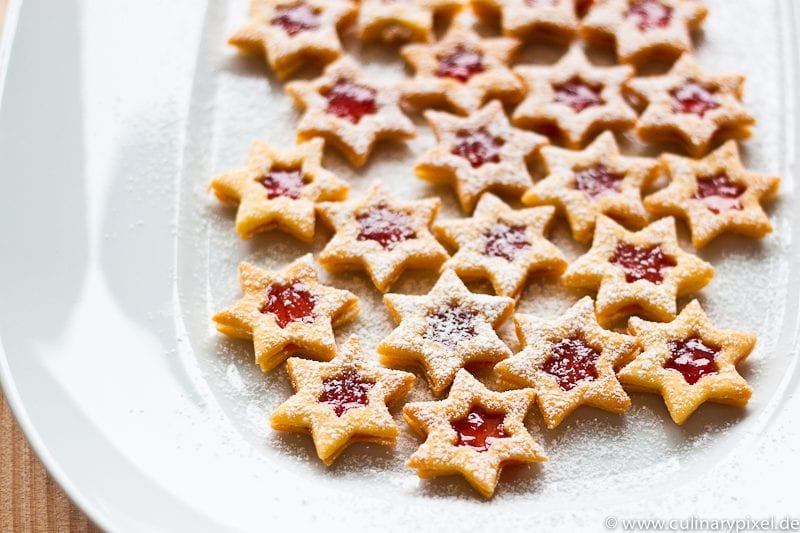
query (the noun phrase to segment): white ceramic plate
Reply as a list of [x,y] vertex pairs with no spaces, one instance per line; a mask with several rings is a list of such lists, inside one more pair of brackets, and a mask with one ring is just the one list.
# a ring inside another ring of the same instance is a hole
[[[246,0],[97,1],[27,0],[11,4],[3,40],[0,160],[5,188],[0,200],[0,318],[2,386],[23,428],[51,472],[76,502],[103,528],[121,531],[206,531],[320,527],[327,531],[357,531],[369,527],[424,530],[485,528],[556,530],[603,529],[604,517],[714,518],[797,514],[800,397],[796,394],[800,249],[796,189],[799,6],[791,0],[714,0],[698,56],[707,68],[748,75],[746,101],[760,119],[753,139],[745,144],[747,161],[754,168],[783,175],[785,186],[770,210],[777,231],[761,243],[725,236],[701,253],[718,268],[714,281],[699,297],[719,325],[756,332],[760,345],[742,370],[755,391],[747,410],[707,404],[683,428],[673,425],[658,397],[635,395],[632,411],[622,417],[582,408],[555,431],[544,431],[537,414],[529,416],[529,429],[543,441],[551,460],[541,467],[507,471],[492,502],[481,501],[457,478],[421,482],[403,463],[419,441],[403,423],[397,450],[355,445],[329,470],[320,465],[306,436],[277,434],[268,429],[268,413],[291,393],[283,368],[264,376],[253,366],[251,347],[216,335],[208,317],[237,296],[236,265],[242,259],[275,268],[308,251],[318,252],[330,234],[323,229],[311,248],[276,233],[241,243],[233,232],[231,211],[218,206],[205,189],[213,174],[243,165],[251,138],[289,144],[298,113],[258,59],[241,57],[225,45],[226,35],[245,19]],[[326,163],[352,183],[355,196],[377,177],[403,198],[442,195],[445,216],[459,216],[452,193],[412,178],[411,162],[433,139],[425,127],[409,145],[383,145],[358,173],[333,154]],[[323,277],[362,296],[362,317],[338,334],[358,333],[369,350],[392,328],[378,295],[362,274]],[[531,283],[520,303],[520,310],[555,317],[576,299],[550,279]],[[390,52],[373,49],[361,53],[377,76],[401,77],[400,63]],[[394,290],[424,293],[435,279],[431,273],[412,272]],[[553,236],[572,258],[581,252],[560,226]],[[420,378],[411,398],[429,397]]]

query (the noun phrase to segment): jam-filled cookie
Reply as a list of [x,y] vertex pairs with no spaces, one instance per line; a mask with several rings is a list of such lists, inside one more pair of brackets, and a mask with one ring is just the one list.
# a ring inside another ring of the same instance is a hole
[[495,100],[466,117],[461,117],[442,112],[427,111],[425,115],[431,126],[437,139],[437,145],[422,155],[415,167],[415,174],[422,179],[436,183],[454,184],[462,208],[467,212],[471,212],[482,193],[490,191],[519,197],[532,183],[527,164],[548,141],[546,137],[512,127],[499,101]]
[[523,421],[536,395],[532,389],[497,392],[487,389],[466,370],[459,370],[448,398],[440,401],[408,403],[402,411],[408,424],[426,439],[408,460],[408,466],[417,470],[418,475],[424,479],[447,475],[460,474],[485,498],[493,496],[503,466],[547,461],[543,448],[532,438]]
[[522,39],[535,38],[542,38],[559,42],[567,42],[573,38],[577,32],[578,22],[575,0],[472,0],[472,6],[480,18],[487,22],[492,22],[499,19],[502,32],[506,35]]
[[742,376],[736,371],[736,365],[750,354],[756,343],[756,337],[750,334],[736,331],[718,329],[713,325],[698,302],[694,300],[684,308],[676,319],[669,323],[648,322],[635,317],[630,320],[629,330],[641,344],[643,351],[637,358],[619,372],[619,378],[628,390],[661,394],[672,418],[678,424],[682,424],[703,403],[707,401],[743,407],[751,396],[751,389]]
[[487,193],[482,196],[472,218],[436,221],[432,230],[440,240],[458,249],[457,253],[443,265],[441,269],[451,269],[464,279],[475,279],[488,278],[498,295],[516,297],[521,291],[529,275],[533,273],[562,274],[568,264],[558,248],[544,237],[554,216],[554,208],[549,206],[515,210],[494,195]]
[[352,20],[356,13],[356,6],[353,2],[345,0],[251,0],[250,19],[246,25],[229,38],[229,42],[241,49],[264,54],[269,64],[279,79],[285,79],[300,67],[311,61],[327,63],[339,57],[343,51],[337,30]]
[[448,19],[461,5],[464,0],[361,0],[359,10],[357,29],[360,38],[365,41],[379,41],[392,42],[415,41],[429,42],[433,40],[433,29],[435,16],[442,16]]
[[541,151],[546,170],[546,177],[537,183],[523,195],[522,202],[527,205],[554,205],[565,214],[574,238],[581,243],[589,243],[593,235],[597,216],[604,214],[633,227],[641,227],[647,223],[648,216],[642,201],[642,189],[647,187],[658,177],[660,167],[657,159],[622,156],[613,133],[605,132],[583,151],[572,151],[554,147],[546,147]]
[[595,134],[602,130],[626,130],[635,124],[637,116],[622,95],[622,85],[634,75],[632,67],[626,65],[609,67],[592,66],[581,48],[574,46],[557,64],[550,66],[521,66],[513,69],[525,85],[527,96],[512,114],[512,121],[517,126],[549,134],[570,148],[580,148]]
[[303,141],[316,137],[322,137],[335,146],[356,166],[361,166],[366,162],[375,142],[383,139],[400,140],[415,136],[415,128],[410,119],[403,114],[399,107],[400,93],[396,85],[379,82],[363,73],[355,61],[346,56],[327,66],[322,76],[312,81],[295,81],[287,84],[286,90],[305,111],[298,126],[298,140]]
[[385,292],[406,268],[438,268],[449,256],[446,251],[430,232],[429,227],[435,217],[440,205],[440,199],[429,199],[407,202],[398,202],[376,182],[364,197],[355,201],[324,203],[318,204],[318,212],[322,220],[335,230],[335,235],[319,255],[319,261],[327,269],[334,272],[366,269],[376,287]]
[[511,316],[514,308],[514,299],[470,292],[464,284],[453,271],[447,269],[427,295],[387,294],[383,299],[393,318],[401,324],[377,347],[383,364],[390,366],[422,365],[429,384],[435,395],[440,395],[450,385],[459,369],[471,363],[495,363],[511,355],[511,351],[497,335],[496,329]]
[[236,230],[242,239],[250,239],[254,234],[276,228],[283,230],[306,242],[310,242],[314,236],[315,218],[315,206],[317,202],[343,200],[348,195],[349,185],[321,166],[321,161],[324,141],[318,137],[290,149],[280,150],[262,141],[254,141],[251,146],[247,168],[227,173],[217,177],[211,183],[212,192],[225,204],[238,206],[236,217]]
[[329,362],[319,362],[290,357],[287,363],[287,369],[295,394],[275,410],[269,419],[274,430],[310,433],[320,459],[328,466],[353,442],[365,442],[393,446],[400,431],[388,409],[409,393],[414,377],[411,373],[382,368],[368,363],[356,336],[351,336],[334,359]]
[[672,217],[666,217],[652,223],[638,232],[631,232],[604,215],[599,215],[592,246],[590,250],[570,265],[562,278],[566,286],[598,289],[596,308],[601,323],[608,325],[623,317],[637,314],[661,321],[672,320],[676,314],[676,297],[698,290],[708,284],[714,273],[713,267],[697,257],[682,250],[677,241],[675,222]]
[[265,372],[271,370],[292,354],[296,353],[327,361],[335,355],[335,342],[333,328],[347,322],[357,315],[360,307],[358,298],[348,291],[336,289],[319,283],[317,272],[312,264],[312,254],[306,254],[280,271],[265,271],[244,262],[239,265],[239,281],[244,295],[240,300],[213,316],[218,332],[233,337],[253,340],[256,361]]

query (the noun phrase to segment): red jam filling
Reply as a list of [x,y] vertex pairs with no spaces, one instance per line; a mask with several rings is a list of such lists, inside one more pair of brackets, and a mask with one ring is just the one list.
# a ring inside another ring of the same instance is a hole
[[578,337],[572,339],[565,339],[552,345],[552,354],[544,364],[543,371],[555,377],[563,391],[570,391],[580,383],[597,379],[598,375],[595,363],[601,354]]
[[375,383],[370,381],[365,380],[355,371],[349,370],[338,376],[323,380],[323,386],[324,390],[318,399],[319,403],[330,405],[339,418],[346,412],[351,409],[364,407],[369,404],[368,393]]
[[462,130],[457,133],[459,144],[452,149],[451,153],[461,157],[467,159],[473,168],[479,168],[487,163],[496,163],[500,161],[500,150],[504,144],[504,139],[493,137],[483,128],[473,131]]
[[268,199],[273,199],[279,197],[287,197],[293,199],[300,199],[302,187],[311,182],[303,173],[302,169],[298,168],[272,167],[266,175],[258,180],[267,191],[267,195]]
[[666,27],[671,21],[673,12],[673,8],[665,5],[658,0],[635,0],[630,2],[627,17],[634,19],[640,31],[645,32],[654,29]]
[[526,226],[522,225],[510,225],[501,221],[493,225],[492,228],[483,234],[485,242],[484,255],[491,257],[499,257],[511,262],[515,260],[522,252],[530,248],[530,244],[526,237]]
[[575,189],[583,192],[588,198],[592,200],[612,194],[621,192],[621,183],[624,179],[624,174],[619,174],[612,171],[602,163],[595,166],[577,170],[575,173],[575,180],[574,185]]
[[271,22],[272,25],[280,26],[289,36],[293,36],[298,33],[309,30],[315,29],[319,27],[319,10],[303,2],[298,2],[290,5],[278,6],[275,11],[275,15]]
[[731,210],[742,210],[743,208],[740,198],[746,190],[746,187],[731,181],[729,177],[724,172],[713,176],[701,177],[697,178],[697,189],[694,197],[699,200],[713,213],[718,214]]
[[615,252],[609,262],[619,265],[625,273],[626,281],[630,283],[643,279],[655,284],[662,283],[666,272],[676,266],[675,259],[663,253],[659,245],[644,247],[637,247],[628,243],[620,241],[617,245]]
[[702,118],[709,111],[719,108],[720,106],[715,97],[715,90],[694,81],[689,81],[680,87],[671,91],[670,94],[673,100],[673,108],[676,113],[695,114]]
[[372,88],[357,84],[349,80],[340,79],[331,87],[321,93],[328,101],[327,112],[340,118],[348,120],[357,125],[363,117],[377,112],[376,91]]
[[465,418],[451,422],[451,425],[458,435],[456,446],[468,446],[479,452],[486,452],[495,440],[511,437],[505,432],[504,424],[505,414],[488,412],[479,406],[474,406]]
[[314,319],[313,311],[317,300],[309,291],[306,285],[301,282],[294,282],[290,284],[272,284],[267,291],[267,300],[260,309],[261,313],[265,314],[269,313],[273,315],[279,327],[284,328],[289,324],[295,322],[312,323]]
[[664,365],[664,368],[676,370],[682,374],[687,383],[693,385],[706,375],[719,373],[714,359],[720,350],[708,346],[700,339],[695,337],[682,341],[673,341],[669,343],[670,357]]
[[555,95],[555,101],[566,105],[573,109],[577,114],[590,107],[602,105],[604,101],[601,96],[603,86],[594,86],[586,83],[579,78],[575,77],[563,84],[554,85]]
[[480,52],[468,49],[459,44],[453,51],[448,54],[438,56],[439,66],[436,74],[440,77],[448,77],[458,80],[463,83],[468,81],[474,75],[484,71],[483,56]]
[[367,211],[356,216],[360,229],[357,239],[361,241],[368,240],[376,241],[386,250],[391,250],[400,242],[416,238],[416,234],[412,226],[410,216],[403,212],[393,210],[383,205],[379,205],[371,208]]
[[452,304],[436,313],[430,314],[427,317],[428,327],[424,334],[424,338],[452,348],[460,343],[470,339],[476,335],[475,326],[476,313],[475,313]]
[[595,0],[576,0],[576,11],[579,17],[585,16],[593,5]]

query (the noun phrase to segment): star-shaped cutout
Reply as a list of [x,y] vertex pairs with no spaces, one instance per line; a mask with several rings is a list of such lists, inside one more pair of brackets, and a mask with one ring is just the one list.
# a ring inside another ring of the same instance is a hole
[[635,335],[643,350],[639,356],[619,372],[618,377],[630,390],[661,393],[672,418],[678,424],[682,424],[702,403],[709,401],[743,407],[751,397],[751,389],[745,380],[736,372],[736,365],[750,354],[756,343],[756,336],[736,331],[718,329],[713,325],[698,302],[694,300],[685,307],[674,321],[666,324],[650,322],[634,317],[629,321],[629,332]]
[[750,126],[756,122],[753,114],[745,108],[741,101],[745,77],[737,74],[711,74],[704,72],[691,54],[684,54],[666,75],[635,78],[627,83],[627,88],[647,105],[636,126],[637,135],[646,142],[654,142],[679,140],[693,156],[698,157],[706,154],[714,141],[721,139],[744,139],[750,136]]
[[256,361],[264,372],[271,370],[292,354],[297,353],[327,361],[335,355],[335,342],[333,328],[353,319],[360,311],[359,299],[349,291],[332,288],[319,283],[317,272],[313,266],[311,254],[306,254],[280,271],[265,271],[245,262],[239,264],[239,282],[244,295],[240,300],[213,316],[218,332],[233,337],[253,340]]
[[503,383],[515,387],[532,387],[536,392],[537,401],[547,426],[552,429],[558,426],[564,418],[581,405],[588,405],[616,413],[624,413],[632,403],[617,379],[615,370],[632,360],[639,350],[636,340],[632,337],[603,329],[598,323],[591,297],[584,297],[557,320],[547,321],[531,315],[519,314],[514,317],[517,333],[523,349],[510,359],[500,362],[495,368]]
[[499,18],[503,34],[521,39],[542,38],[559,42],[568,42],[577,34],[578,24],[575,1],[571,0],[473,0],[472,4],[479,18],[487,22],[494,22]]
[[569,148],[580,148],[597,132],[603,130],[624,130],[635,125],[637,114],[626,102],[621,92],[623,84],[634,75],[632,67],[624,65],[609,67],[594,66],[588,61],[582,48],[575,46],[553,66],[521,66],[513,69],[526,86],[527,96],[513,113],[512,121],[517,126],[553,134]]
[[482,38],[462,20],[457,18],[443,38],[434,44],[412,44],[404,46],[401,51],[402,56],[416,74],[402,85],[403,96],[412,106],[425,107],[447,105],[459,114],[468,114],[478,109],[488,100],[497,98],[507,103],[517,102],[522,94],[522,85],[507,66],[520,45],[518,40],[506,37],[492,38]]
[[760,239],[773,230],[760,202],[776,195],[780,185],[781,178],[747,170],[742,163],[736,141],[729,141],[707,157],[699,160],[689,159],[669,154],[662,155],[663,165],[672,179],[669,186],[645,198],[645,206],[656,215],[677,215],[686,219],[691,229],[693,245],[697,248],[703,247],[721,233],[729,231]]
[[401,140],[415,136],[415,129],[410,119],[403,114],[399,107],[400,91],[395,85],[380,82],[364,74],[353,58],[343,57],[327,66],[322,76],[312,81],[295,81],[286,85],[286,90],[305,111],[298,126],[298,139],[302,141],[321,136],[342,151],[354,166],[361,166],[366,162],[375,142],[384,139]]
[[489,278],[497,295],[516,297],[521,291],[528,276],[532,273],[562,274],[568,264],[559,249],[544,236],[551,223],[555,210],[551,206],[514,210],[494,195],[487,193],[482,196],[472,218],[437,221],[432,229],[438,238],[453,247],[458,248],[458,252],[441,267],[451,269],[464,279]]
[[693,0],[606,0],[594,4],[582,21],[581,28],[582,37],[589,42],[605,42],[612,38],[615,42],[618,60],[624,63],[643,64],[655,57],[667,59],[673,59],[684,53],[692,50],[691,32],[700,28],[708,12],[707,7],[701,2]]
[[429,227],[438,212],[441,200],[433,198],[409,202],[398,202],[376,182],[361,200],[318,204],[318,212],[323,220],[337,232],[319,255],[319,260],[329,271],[348,271],[362,268],[366,269],[376,287],[385,292],[406,268],[437,268],[449,257],[446,251],[431,234]]
[[682,250],[678,244],[674,218],[666,217],[652,223],[638,232],[631,232],[604,215],[599,215],[591,249],[569,266],[562,279],[567,286],[598,289],[596,309],[601,324],[609,325],[624,317],[639,314],[661,321],[673,320],[676,313],[676,298],[695,291],[707,285],[713,276],[713,267],[697,257]]
[[228,205],[238,206],[236,217],[236,229],[242,239],[249,239],[255,234],[277,227],[306,242],[310,242],[314,236],[315,218],[315,206],[317,202],[343,200],[348,195],[349,185],[321,166],[321,161],[324,141],[318,137],[287,150],[279,150],[262,141],[254,141],[251,146],[247,168],[227,173],[217,177],[211,183],[211,188],[220,201]]
[[285,79],[297,69],[310,61],[327,63],[339,57],[343,51],[337,30],[346,25],[355,17],[357,7],[352,2],[343,0],[251,0],[250,18],[247,24],[230,37],[229,43],[249,52],[263,53],[279,79]]
[[416,469],[420,478],[430,478],[445,475],[460,474],[486,499],[493,495],[503,466],[547,461],[543,449],[530,435],[523,422],[535,396],[532,389],[497,392],[487,389],[466,370],[459,370],[447,399],[439,401],[409,403],[404,406],[403,413],[408,424],[426,439],[409,459],[408,466]]
[[430,182],[454,184],[462,208],[467,212],[472,211],[478,198],[487,190],[519,197],[533,183],[528,171],[527,162],[533,159],[540,148],[549,142],[546,137],[512,127],[499,101],[494,100],[481,109],[465,117],[434,111],[427,111],[425,115],[437,139],[437,145],[423,154],[416,164],[415,173],[420,178]]
[[546,169],[546,177],[537,183],[523,195],[522,201],[527,205],[553,205],[566,214],[573,236],[578,242],[587,243],[591,241],[597,217],[602,214],[608,215],[630,226],[641,227],[647,223],[648,216],[642,201],[641,190],[649,186],[658,176],[661,169],[657,159],[622,156],[613,133],[605,132],[583,151],[572,151],[554,147],[546,147],[542,151]]
[[357,26],[357,30],[361,39],[365,41],[378,41],[391,42],[414,41],[429,42],[433,40],[434,15],[441,15],[449,19],[464,1],[462,0],[361,0]]
[[410,391],[414,377],[411,373],[382,368],[368,363],[356,336],[351,336],[334,359],[329,362],[317,362],[291,357],[287,363],[287,369],[295,394],[277,408],[270,418],[271,425],[274,430],[310,433],[320,459],[328,466],[353,442],[366,442],[389,446],[394,446],[399,430],[389,410]]
[[496,329],[511,316],[514,308],[514,299],[470,292],[453,270],[445,270],[427,295],[388,294],[384,296],[384,302],[393,318],[399,325],[377,348],[383,364],[390,366],[423,366],[430,388],[438,396],[450,385],[459,369],[474,363],[495,363],[511,355],[511,351],[497,335]]

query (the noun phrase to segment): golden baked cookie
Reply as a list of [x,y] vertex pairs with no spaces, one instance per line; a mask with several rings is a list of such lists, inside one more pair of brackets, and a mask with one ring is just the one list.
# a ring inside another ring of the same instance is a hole
[[578,28],[578,21],[575,0],[472,0],[472,6],[478,16],[486,22],[490,23],[499,20],[503,34],[521,39],[542,38],[559,42],[568,42],[576,35]]
[[408,424],[426,439],[408,460],[408,466],[416,469],[419,476],[424,479],[447,475],[459,474],[486,499],[493,496],[503,466],[547,461],[543,450],[522,423],[536,396],[531,388],[498,393],[487,389],[466,370],[459,370],[448,398],[440,401],[409,403],[404,406],[403,413]]
[[356,336],[351,336],[334,359],[329,362],[317,362],[292,357],[287,361],[287,369],[295,394],[275,410],[270,419],[272,428],[281,431],[310,433],[320,459],[326,465],[330,465],[351,443],[358,442],[374,443],[386,446],[394,446],[399,430],[389,410],[410,391],[414,377],[411,373],[382,368],[368,363]]
[[415,41],[429,42],[433,40],[433,29],[435,16],[442,16],[449,18],[463,4],[463,0],[361,0],[360,5],[357,26],[357,31],[360,38],[365,41],[377,41],[392,42]]
[[514,299],[470,292],[464,284],[452,270],[445,270],[428,295],[388,294],[384,296],[384,302],[393,318],[400,325],[376,347],[382,363],[388,366],[401,366],[422,365],[429,384],[434,393],[438,396],[450,385],[459,369],[474,363],[495,363],[511,355],[511,351],[497,335],[496,329],[512,315],[514,307]]
[[629,391],[661,393],[672,418],[677,424],[682,424],[702,403],[709,401],[743,407],[751,397],[751,388],[736,370],[736,365],[750,354],[756,343],[756,336],[736,331],[718,329],[713,325],[698,302],[694,300],[684,308],[676,319],[669,323],[658,323],[648,322],[635,317],[630,320],[629,331],[637,338],[643,349],[642,353],[620,371],[618,377]]
[[348,291],[336,289],[319,283],[311,254],[307,254],[279,271],[265,271],[244,262],[239,265],[239,281],[244,295],[240,300],[213,316],[218,332],[233,337],[253,340],[256,363],[266,372],[274,368],[290,355],[298,354],[327,361],[335,355],[335,342],[333,328],[353,319],[359,312],[360,306],[358,298]]

